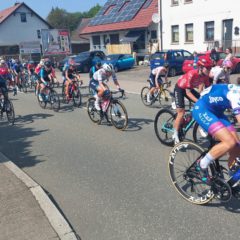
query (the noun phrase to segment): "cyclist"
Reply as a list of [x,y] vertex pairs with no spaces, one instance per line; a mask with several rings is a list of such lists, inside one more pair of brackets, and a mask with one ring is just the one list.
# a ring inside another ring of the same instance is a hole
[[149,77],[150,83],[150,90],[148,94],[147,95],[147,102],[149,102],[150,103],[153,96],[154,92],[160,88],[160,86],[163,82],[161,76],[164,75],[165,81],[166,84],[168,82],[167,75],[168,77],[169,64],[167,63],[165,63],[164,66],[160,66],[155,68],[151,71],[151,73]]
[[[198,69],[191,70],[186,73],[179,78],[175,86],[174,92],[176,105],[177,116],[174,123],[174,132],[172,136],[173,139],[176,145],[179,141],[178,132],[185,113],[185,106],[184,99],[185,97],[189,99],[191,101],[196,102],[200,96],[199,91],[200,93],[203,90],[204,86],[208,86],[210,85],[209,80],[209,69],[211,65],[211,63],[205,59],[202,59],[198,61]],[[194,88],[198,88],[199,92],[196,91]]]
[[34,75],[35,65],[33,61],[29,61],[28,65],[27,63],[27,67],[29,78],[29,82],[30,80],[32,75]]
[[73,61],[69,63],[69,67],[66,69],[65,74],[65,79],[66,77],[65,84],[65,94],[67,98],[68,101],[69,98],[69,85],[73,82],[71,81],[75,78],[80,81],[80,74],[78,74],[76,67],[75,61],[74,63]]
[[228,152],[229,154],[229,159],[228,164],[230,171],[235,159],[240,156],[240,139],[236,132],[235,128],[231,124],[228,119],[224,114],[225,109],[232,109],[237,119],[238,123],[240,123],[240,86],[233,84],[216,84],[218,85],[213,85],[202,92],[201,97],[194,106],[193,113],[194,118],[204,130],[210,134],[216,139],[221,142],[213,147],[205,156],[197,161],[196,168],[202,180],[203,181],[208,183],[210,180],[208,173],[208,167],[211,162],[216,159],[224,155]]
[[122,90],[119,84],[114,70],[112,64],[108,64],[104,63],[100,69],[93,74],[93,77],[90,82],[90,86],[96,94],[95,95],[96,100],[95,103],[95,108],[98,110],[100,110],[100,102],[101,98],[103,95],[105,90],[107,90],[107,88],[104,84],[103,82],[106,80],[108,81],[111,76],[114,82],[114,83],[120,91]]
[[23,71],[23,67],[20,61],[18,59],[14,61],[16,62],[14,63],[13,61],[13,68],[12,68],[14,76],[15,76],[15,80],[17,87],[17,91],[19,86],[20,88],[21,84],[21,76]]
[[99,62],[96,62],[95,66],[92,66],[89,72],[89,77],[91,81],[92,78],[94,73],[99,70],[102,66],[102,64],[99,60]]
[[50,77],[52,69],[51,68],[52,65],[50,61],[45,61],[43,66],[40,71],[40,87],[39,100],[41,101],[45,100],[43,98],[44,95],[43,95],[45,91],[47,85],[49,85],[50,81]]

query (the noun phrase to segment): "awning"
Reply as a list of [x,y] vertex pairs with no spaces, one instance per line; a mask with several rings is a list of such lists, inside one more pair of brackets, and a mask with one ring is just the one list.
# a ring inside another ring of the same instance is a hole
[[120,42],[124,43],[128,42],[126,43],[136,42],[139,37],[143,34],[144,34],[144,31],[129,31],[121,40],[120,38]]

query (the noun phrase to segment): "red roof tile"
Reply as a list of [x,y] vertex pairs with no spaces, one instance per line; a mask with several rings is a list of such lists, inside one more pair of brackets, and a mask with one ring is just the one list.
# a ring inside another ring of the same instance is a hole
[[19,3],[9,8],[5,9],[1,11],[0,12],[0,24],[13,13],[16,9],[20,7],[21,4],[22,6],[22,3]]
[[85,34],[101,32],[113,31],[118,30],[122,30],[140,28],[144,28],[148,27],[151,23],[152,21],[152,17],[153,13],[158,13],[157,0],[153,0],[151,4],[148,8],[144,9],[142,8],[132,20],[128,21],[102,25],[92,26],[88,26],[84,28],[84,29],[80,31],[80,35]]

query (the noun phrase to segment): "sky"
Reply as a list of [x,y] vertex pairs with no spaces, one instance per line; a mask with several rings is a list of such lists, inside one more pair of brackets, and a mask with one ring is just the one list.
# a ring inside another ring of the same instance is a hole
[[[34,10],[36,13],[45,19],[50,11],[51,11],[52,7],[57,7],[62,8],[68,11],[69,12],[82,12],[87,11],[92,7],[96,5],[97,3],[102,6],[103,5],[108,1],[106,0],[39,0],[24,0],[24,3]],[[0,10],[13,6],[16,1],[17,0],[0,0]],[[18,0],[18,2],[23,2],[23,0]]]

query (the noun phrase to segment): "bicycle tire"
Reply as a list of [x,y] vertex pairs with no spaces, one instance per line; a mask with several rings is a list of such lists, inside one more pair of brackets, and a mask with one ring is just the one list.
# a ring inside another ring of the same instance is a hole
[[195,143],[205,148],[205,149],[209,149],[209,148],[211,145],[211,136],[201,128],[197,122],[194,124],[193,131],[193,139]]
[[[193,163],[204,153],[204,149],[200,146],[192,142],[186,141],[178,144],[173,147],[169,155],[168,166],[169,173],[170,179],[177,192],[181,195],[181,197],[190,202],[194,204],[201,205],[207,204],[209,202],[215,197],[210,186],[203,182],[199,179],[190,174],[191,173],[187,171],[192,165],[194,168]],[[180,165],[180,160],[184,161],[184,164]]]
[[152,100],[151,102],[147,102],[147,94],[149,93],[150,89],[150,88],[146,86],[142,88],[141,93],[141,99],[144,105],[147,106],[151,106],[152,104]]
[[7,119],[9,124],[14,125],[15,119],[15,113],[13,104],[9,99],[5,101],[6,111]]
[[76,107],[80,107],[82,103],[82,95],[79,89],[75,90],[74,90],[72,94],[74,106]]
[[[174,144],[174,140],[172,139],[173,129],[173,125],[176,115],[176,114],[169,109],[163,108],[157,114],[154,121],[154,127],[155,133],[157,137],[161,143],[167,146],[173,146]],[[163,115],[166,114],[166,115],[164,118]]]
[[167,89],[161,89],[163,90],[159,92],[158,99],[161,107],[168,107],[170,106],[172,102],[172,98],[169,90]]
[[45,109],[47,104],[46,101],[43,100],[42,102],[39,98],[39,93],[37,96],[38,102],[41,108],[44,109]]
[[100,111],[96,110],[95,105],[94,107],[95,102],[95,99],[96,98],[92,97],[88,99],[87,108],[88,115],[91,121],[95,123],[99,123],[101,120]]
[[113,100],[110,104],[109,111],[111,122],[116,129],[120,130],[124,130],[127,128],[128,124],[128,116],[127,111],[125,107],[122,103],[121,101],[117,100]]
[[60,100],[58,95],[56,91],[55,90],[51,90],[51,93],[50,91],[49,96],[51,107],[53,110],[53,111],[58,112],[60,108]]

